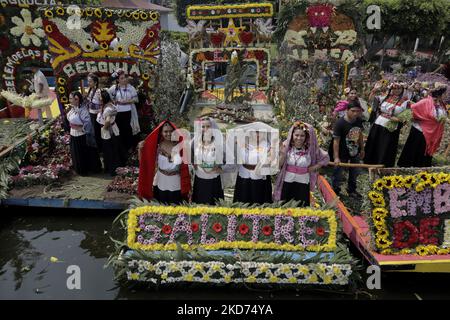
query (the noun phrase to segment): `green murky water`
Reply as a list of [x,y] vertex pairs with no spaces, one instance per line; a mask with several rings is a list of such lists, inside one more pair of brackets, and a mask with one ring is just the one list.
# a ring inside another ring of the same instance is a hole
[[[445,284],[450,278],[448,274],[416,274],[398,273],[382,274],[382,290],[360,289],[367,292],[356,295],[351,293],[314,291],[279,290],[272,291],[230,287],[208,287],[192,286],[184,288],[177,288],[153,290],[132,289],[120,287],[114,280],[113,269],[105,268],[106,260],[113,249],[113,245],[109,238],[111,224],[117,212],[56,209],[27,209],[31,214],[24,214],[25,208],[1,207],[2,221],[0,225],[0,299],[216,299],[220,300],[233,299],[415,299],[450,299],[450,291]],[[66,269],[71,265],[80,266],[81,276],[81,290],[69,290],[66,283],[69,276]],[[57,258],[58,262],[52,262],[52,257]]]

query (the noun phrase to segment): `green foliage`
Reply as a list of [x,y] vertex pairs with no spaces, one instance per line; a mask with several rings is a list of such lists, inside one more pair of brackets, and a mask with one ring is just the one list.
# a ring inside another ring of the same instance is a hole
[[163,30],[162,32],[161,30],[161,38],[170,40],[176,42],[180,47],[180,48],[183,52],[187,52],[189,51],[189,47],[188,34],[184,32],[180,32],[170,31]]

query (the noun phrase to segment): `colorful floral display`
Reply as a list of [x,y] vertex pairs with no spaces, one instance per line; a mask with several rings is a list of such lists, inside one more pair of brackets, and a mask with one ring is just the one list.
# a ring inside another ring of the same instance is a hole
[[420,255],[439,254],[450,254],[450,248],[448,248],[449,234],[446,228],[450,213],[450,173],[433,173],[421,172],[415,175],[395,176],[386,176],[375,181],[368,195],[373,207],[372,218],[376,248],[385,254],[406,254],[415,253]]
[[52,66],[57,76],[57,84],[56,91],[62,103],[68,103],[68,95],[73,81],[85,76],[89,73],[95,73],[100,76],[109,76],[118,69],[123,69],[126,73],[142,79],[144,91],[149,91],[154,73],[152,69],[157,63],[160,52],[160,45],[159,36],[160,30],[159,13],[154,11],[123,9],[111,9],[86,7],[75,11],[69,7],[49,7],[42,11],[42,23],[49,42],[49,50],[53,57]]
[[290,48],[291,52],[290,57],[301,61],[327,60],[331,58],[335,60],[341,61],[345,64],[351,63],[355,58],[352,52],[352,46],[355,45],[357,38],[357,33],[352,19],[336,11],[336,8],[330,4],[313,4],[306,9],[305,13],[297,16],[290,23],[284,37],[284,40]]
[[224,48],[222,49],[200,49],[192,50],[190,57],[190,67],[192,71],[194,79],[194,87],[197,92],[204,91],[206,86],[205,64],[209,62],[225,62],[231,60],[231,56],[234,49],[238,52],[244,50],[243,60],[256,63],[257,70],[256,75],[257,76],[256,85],[259,90],[263,90],[268,89],[269,85],[270,61],[270,54],[268,49],[260,48]]
[[237,18],[246,18],[269,17],[273,16],[273,5],[270,3],[251,3],[247,4],[236,4],[205,6],[200,5],[196,6],[189,6],[187,9],[187,18],[192,20],[207,19]]
[[218,261],[203,262],[197,261],[161,261],[154,263],[144,260],[132,260],[128,262],[127,280],[150,282],[156,284],[160,283],[164,284],[182,282],[221,283],[289,284],[293,285],[304,284],[329,285],[347,285],[352,272],[350,264],[337,264],[313,263],[305,264],[283,263],[251,262],[243,262],[232,264],[228,264]]
[[334,211],[321,211],[309,209],[254,208],[250,209],[215,207],[185,207],[147,206],[130,210],[128,221],[128,246],[133,249],[148,250],[176,250],[178,242],[186,250],[201,247],[207,250],[228,249],[238,248],[263,250],[270,249],[289,251],[331,251],[335,249],[337,225]]
[[138,180],[139,168],[137,167],[118,167],[116,171],[117,176],[115,176],[112,182],[108,185],[107,190],[109,192],[115,191],[116,192],[128,194],[132,195],[136,195],[137,193]]

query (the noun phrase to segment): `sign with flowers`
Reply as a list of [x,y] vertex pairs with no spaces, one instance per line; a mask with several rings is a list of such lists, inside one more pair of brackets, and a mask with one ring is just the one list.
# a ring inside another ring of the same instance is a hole
[[414,175],[407,175],[385,176],[375,181],[368,195],[373,208],[372,213],[373,234],[376,248],[383,254],[391,254],[446,255],[450,253],[450,174],[443,172],[429,173],[425,171]]
[[68,103],[68,95],[74,81],[92,72],[100,76],[109,76],[119,68],[142,81],[143,87],[147,92],[152,85],[153,67],[157,62],[160,51],[159,31],[160,33],[159,13],[155,11],[124,9],[114,9],[87,7],[75,9],[68,7],[48,7],[41,10],[43,27],[49,43],[49,50],[53,57],[52,66],[57,76],[57,93],[62,103]]
[[193,73],[194,87],[197,92],[204,91],[206,85],[205,66],[207,63],[220,62],[226,62],[231,60],[232,52],[234,51],[239,52],[244,51],[243,56],[243,61],[255,62],[257,68],[256,73],[257,77],[256,82],[257,89],[264,90],[269,88],[270,57],[269,50],[264,48],[234,48],[212,49],[204,49],[191,50],[190,61],[190,67]]
[[337,224],[335,214],[332,210],[318,210],[294,208],[290,209],[272,208],[253,208],[249,209],[216,207],[189,207],[145,206],[130,210],[128,218],[128,246],[133,249],[148,250],[177,250],[177,242],[183,249],[188,250],[200,247],[207,250],[232,249],[237,248],[242,249],[296,251],[332,251],[336,249],[336,240]]
[[31,84],[31,73],[24,72],[30,65],[32,61],[37,62],[41,62],[42,67],[50,67],[50,57],[41,18],[38,11],[38,7],[44,3],[48,5],[48,1],[27,1],[26,6],[20,1],[2,1],[0,13],[0,53],[2,57],[0,64],[0,75],[1,79],[0,84],[1,88],[10,92],[27,94],[28,89]]
[[343,14],[336,11],[336,7],[331,4],[313,4],[306,8],[305,12],[295,17],[289,24],[286,32],[284,36],[284,41],[288,46],[291,52],[290,57],[294,59],[305,61],[324,60],[332,59],[340,61],[346,64],[351,63],[355,58],[352,52],[352,48],[355,44],[357,39],[357,35],[354,24],[351,18]]

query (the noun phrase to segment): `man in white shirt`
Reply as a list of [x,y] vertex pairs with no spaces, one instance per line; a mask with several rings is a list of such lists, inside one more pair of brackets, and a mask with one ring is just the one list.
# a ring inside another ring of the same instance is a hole
[[[48,82],[44,74],[40,70],[38,65],[34,64],[35,65],[32,65],[31,69],[34,75],[33,76],[33,87],[36,94],[39,99],[44,99],[48,98],[49,94],[49,87]],[[45,113],[46,111],[47,118],[52,118],[52,115],[50,106],[46,106],[48,107],[45,107]],[[39,123],[43,124],[42,108],[41,110],[39,107],[38,111],[38,115]]]

